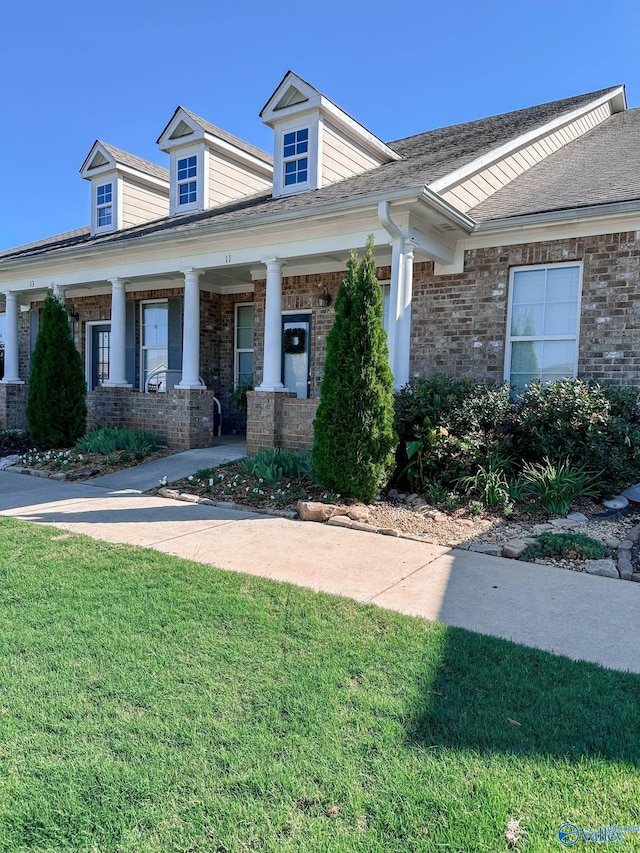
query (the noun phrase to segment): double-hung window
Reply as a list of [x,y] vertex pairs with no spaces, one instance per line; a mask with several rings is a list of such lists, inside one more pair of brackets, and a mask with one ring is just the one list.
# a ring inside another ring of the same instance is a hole
[[96,202],[97,216],[97,227],[101,228],[112,225],[112,182],[106,184],[97,186]]
[[522,390],[533,381],[549,382],[577,375],[581,276],[581,267],[576,264],[562,264],[545,267],[513,269],[511,274],[505,371],[505,378],[518,390]]
[[158,390],[168,368],[168,338],[169,322],[168,301],[143,302],[141,306],[141,353],[142,370],[141,384],[142,390],[146,389],[148,379],[150,388]]
[[236,305],[235,351],[235,385],[253,385],[253,370],[254,348],[253,340],[254,324],[254,307],[251,303],[244,305]]
[[284,187],[308,183],[308,170],[309,128],[304,128],[299,130],[283,133],[283,151]]
[[195,155],[182,158],[177,160],[177,168],[178,205],[183,206],[193,204],[197,201],[197,156]]

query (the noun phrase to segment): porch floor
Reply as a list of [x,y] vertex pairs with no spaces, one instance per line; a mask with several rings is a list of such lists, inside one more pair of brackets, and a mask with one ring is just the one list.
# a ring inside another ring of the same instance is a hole
[[166,457],[92,479],[85,484],[117,492],[144,492],[159,486],[163,477],[171,482],[193,474],[200,469],[215,467],[225,462],[234,461],[246,456],[246,442],[244,437],[223,436],[216,438],[216,444],[212,447],[182,451]]

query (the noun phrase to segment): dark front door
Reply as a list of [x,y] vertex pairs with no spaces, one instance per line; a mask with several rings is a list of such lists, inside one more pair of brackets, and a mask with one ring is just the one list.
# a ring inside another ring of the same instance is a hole
[[283,346],[282,379],[284,385],[288,390],[297,393],[298,398],[308,398],[310,394],[310,364],[311,342],[311,314],[302,314],[300,315],[283,315]]
[[91,383],[91,389],[95,389],[108,380],[109,374],[110,352],[110,323],[91,326],[91,348],[92,360]]

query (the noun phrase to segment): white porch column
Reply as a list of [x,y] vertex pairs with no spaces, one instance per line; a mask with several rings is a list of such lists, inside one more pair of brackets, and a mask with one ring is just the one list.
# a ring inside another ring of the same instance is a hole
[[1,381],[5,384],[24,384],[19,375],[18,317],[19,315],[18,293],[6,290],[5,295],[6,302],[5,313],[5,333],[4,337],[5,353],[5,368],[4,377]]
[[267,267],[264,334],[263,379],[261,385],[255,390],[262,391],[286,391],[281,379],[282,365],[282,268],[285,263],[275,258],[263,261]]
[[404,240],[402,249],[401,273],[399,291],[397,324],[396,331],[395,363],[394,370],[395,387],[400,388],[408,382],[410,377],[411,312],[412,304],[414,245],[411,240]]
[[119,387],[128,388],[132,385],[126,381],[126,323],[125,280],[118,278],[110,279],[112,287],[111,318],[109,362],[109,379],[103,383],[103,387]]
[[185,280],[182,361],[182,380],[176,387],[182,389],[202,389],[206,388],[200,379],[200,295],[199,278],[202,272],[201,270],[188,269],[183,271]]
[[397,355],[399,328],[399,318],[401,314],[401,310],[403,279],[403,265],[404,257],[402,240],[395,238],[392,243],[391,276],[389,302],[389,317],[387,339],[389,358],[389,365],[394,376],[394,386],[397,390],[400,386],[397,380]]

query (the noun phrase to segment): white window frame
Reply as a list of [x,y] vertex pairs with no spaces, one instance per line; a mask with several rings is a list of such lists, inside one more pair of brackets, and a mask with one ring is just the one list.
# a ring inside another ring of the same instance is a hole
[[[103,230],[112,229],[114,224],[115,204],[114,206],[115,189],[113,181],[110,180],[103,183],[96,183],[96,229]],[[109,186],[109,192],[110,196],[109,201],[104,201],[101,203],[99,198],[101,189],[105,189]],[[107,211],[111,221],[100,224],[100,214]]]
[[85,321],[84,325],[85,329],[85,378],[88,390],[90,388],[92,377],[92,362],[93,358],[92,327],[96,326],[109,325],[111,328],[111,319],[104,319],[106,320]]
[[[191,146],[175,150],[171,152],[170,171],[171,194],[170,211],[171,215],[202,210],[204,206],[203,202],[205,189],[205,179],[208,180],[207,168],[208,162],[204,154],[203,146]],[[196,157],[196,178],[188,178],[178,181],[178,162],[192,157]],[[180,185],[194,181],[196,185],[196,201],[180,205]]]
[[253,307],[253,332],[255,336],[255,302],[240,302],[235,304],[234,309],[234,389],[238,388],[239,378],[239,354],[250,352],[254,355],[254,371],[255,369],[255,344],[250,348],[238,348],[238,309],[242,307]]
[[155,299],[140,300],[139,333],[140,363],[140,391],[145,391],[145,374],[144,351],[147,349],[155,349],[155,347],[149,347],[143,344],[144,336],[144,306],[150,304],[166,303],[167,307],[167,342],[166,346],[167,360],[167,370],[168,368],[169,344],[168,308],[169,302],[168,298],[159,298]]
[[[91,180],[91,196],[92,200],[91,211],[91,231],[92,235],[111,233],[122,227],[121,219],[123,184],[122,177],[116,172],[112,170],[103,175],[97,176]],[[111,184],[111,203],[98,205],[98,188]],[[99,226],[99,210],[111,206],[111,223]]]
[[[320,163],[321,156],[320,143],[319,120],[317,116],[306,115],[306,119],[299,116],[292,120],[283,123],[275,129],[275,137],[274,141],[275,149],[273,181],[274,196],[279,197],[298,193],[319,187]],[[284,158],[284,138],[286,134],[302,130],[308,130],[307,171],[307,181],[288,185],[284,184],[285,163],[301,159],[302,155]]]
[[[509,383],[511,374],[512,342],[569,340],[575,342],[575,353],[572,378],[576,378],[578,373],[580,332],[580,322],[582,298],[583,266],[582,261],[573,261],[571,262],[555,263],[532,265],[524,265],[510,268],[509,275],[509,286],[507,316],[504,370],[504,380]],[[539,270],[546,270],[571,267],[578,268],[578,291],[576,303],[576,334],[565,335],[512,336],[511,331],[513,301],[514,279],[515,273]]]

